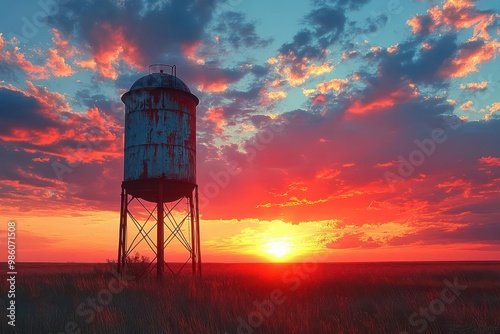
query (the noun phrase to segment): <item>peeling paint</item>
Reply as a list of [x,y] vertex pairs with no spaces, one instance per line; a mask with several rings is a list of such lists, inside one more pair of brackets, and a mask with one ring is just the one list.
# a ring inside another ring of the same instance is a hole
[[131,181],[146,180],[162,178],[166,180],[178,181],[196,184],[196,107],[199,99],[187,91],[167,88],[157,88],[151,89],[137,88],[125,94],[122,98],[125,104],[125,143],[124,166],[124,181]]

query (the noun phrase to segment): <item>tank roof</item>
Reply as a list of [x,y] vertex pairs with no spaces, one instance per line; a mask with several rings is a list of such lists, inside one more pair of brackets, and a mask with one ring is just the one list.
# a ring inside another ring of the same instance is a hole
[[180,79],[176,76],[165,73],[153,73],[143,77],[139,79],[134,83],[130,89],[130,91],[142,89],[167,88],[179,90],[189,93],[191,92],[188,86]]

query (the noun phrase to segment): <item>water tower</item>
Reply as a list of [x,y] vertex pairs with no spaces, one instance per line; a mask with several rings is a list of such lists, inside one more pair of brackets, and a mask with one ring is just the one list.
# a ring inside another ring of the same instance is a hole
[[[178,271],[191,260],[193,274],[201,274],[200,234],[198,204],[198,187],[196,181],[196,107],[199,101],[184,82],[176,76],[176,67],[167,65],[150,65],[149,74],[137,80],[121,98],[125,105],[124,177],[122,184],[118,258],[118,272],[124,270],[127,258],[142,243],[147,245],[155,255],[148,267],[151,271],[156,266],[158,279],[162,277],[166,266],[174,272],[165,259],[165,249],[174,240],[179,242],[187,252],[187,259]],[[156,239],[150,236],[156,231]]]

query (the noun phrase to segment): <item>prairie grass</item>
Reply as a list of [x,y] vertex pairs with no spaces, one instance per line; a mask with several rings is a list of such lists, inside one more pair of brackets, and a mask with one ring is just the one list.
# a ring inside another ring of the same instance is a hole
[[[66,323],[73,321],[81,333],[283,333],[398,333],[402,331],[412,333],[500,333],[500,262],[471,262],[466,263],[336,263],[305,266],[301,264],[204,264],[202,280],[186,273],[177,277],[168,274],[161,284],[153,277],[134,278],[129,281],[122,291],[101,296],[112,296],[105,306],[98,302],[99,312],[92,308],[87,298],[96,298],[102,290],[109,290],[109,283],[115,278],[110,267],[80,266],[59,266],[56,271],[50,264],[19,264],[16,286],[16,333],[73,333],[65,330]],[[445,280],[453,283],[456,279],[459,284],[466,287],[452,303],[444,303],[444,310],[429,320],[419,313],[421,308],[428,308],[433,300],[441,298],[442,291],[447,288]],[[0,333],[14,332],[7,324],[4,307],[2,305]],[[415,311],[420,325],[411,325],[409,318]],[[2,294],[1,299],[5,301],[6,281],[0,283]],[[82,315],[76,311],[83,302],[87,313]],[[273,301],[273,292],[280,291],[279,303]],[[255,303],[266,306],[259,311]],[[93,318],[88,314],[93,309]]]

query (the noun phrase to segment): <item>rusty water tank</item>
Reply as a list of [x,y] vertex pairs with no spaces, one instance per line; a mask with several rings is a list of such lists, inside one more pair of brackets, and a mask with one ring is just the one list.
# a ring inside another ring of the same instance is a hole
[[157,202],[159,181],[163,183],[164,195],[163,202],[174,201],[190,194],[196,184],[196,110],[199,100],[182,80],[177,77],[175,66],[161,65],[151,65],[150,74],[137,80],[127,92],[121,98],[125,105],[124,180],[123,185],[129,194],[152,202]]

